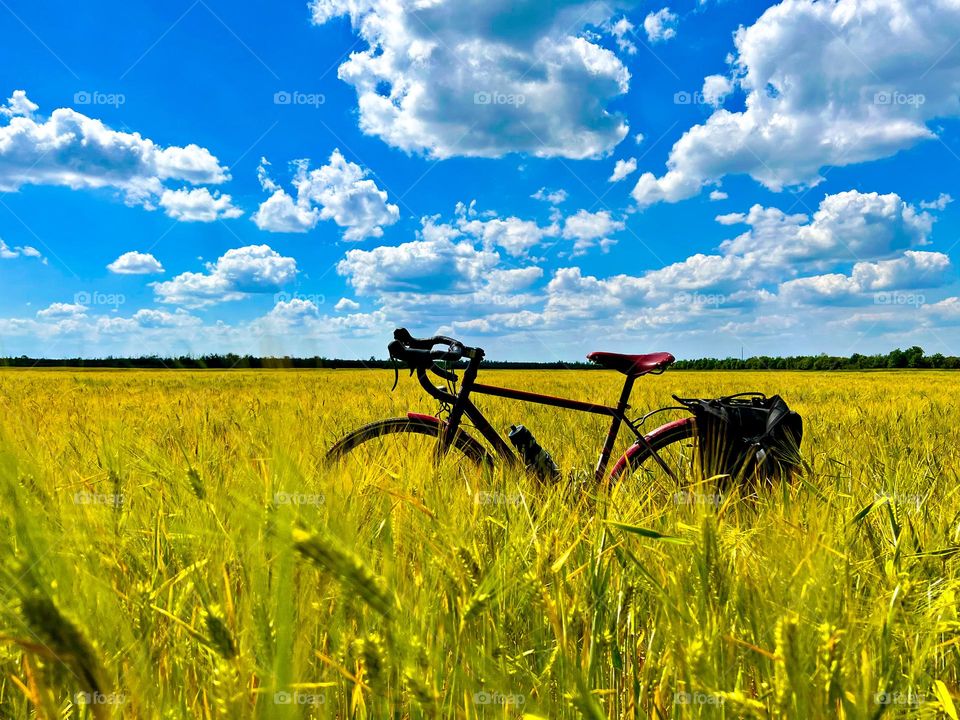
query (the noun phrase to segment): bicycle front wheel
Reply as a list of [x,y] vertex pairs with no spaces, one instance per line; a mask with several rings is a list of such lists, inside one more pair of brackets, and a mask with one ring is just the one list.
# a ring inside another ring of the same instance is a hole
[[439,457],[439,439],[445,426],[437,419],[424,416],[409,416],[380,420],[363,426],[343,437],[326,454],[326,463],[333,465],[348,466],[364,471],[372,471],[397,476],[412,471],[426,463],[436,464],[441,461],[472,467],[492,466],[492,457],[480,443],[462,431],[458,432],[449,452],[444,459]]

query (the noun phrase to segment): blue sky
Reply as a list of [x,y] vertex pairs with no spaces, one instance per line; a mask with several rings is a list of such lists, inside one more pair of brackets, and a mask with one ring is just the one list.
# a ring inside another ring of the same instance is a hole
[[57,2],[2,0],[0,10],[0,288],[0,354],[54,357],[222,352],[381,357],[393,327],[454,334],[502,359],[575,359],[592,350],[671,351],[682,357],[763,354],[878,352],[920,343],[927,351],[960,354],[960,296],[955,269],[958,235],[954,180],[960,167],[960,10],[946,0],[790,1],[777,5],[747,1],[565,2],[321,0],[270,5],[204,0],[150,4],[111,2],[76,8]]

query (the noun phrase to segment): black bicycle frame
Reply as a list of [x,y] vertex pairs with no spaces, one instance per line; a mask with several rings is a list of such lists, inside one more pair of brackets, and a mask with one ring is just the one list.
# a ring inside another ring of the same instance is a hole
[[422,367],[416,371],[420,384],[428,394],[451,407],[441,440],[441,455],[449,450],[465,415],[496,451],[498,456],[511,465],[519,465],[521,460],[470,399],[472,393],[487,395],[612,417],[611,424],[595,469],[595,481],[600,482],[605,478],[607,468],[621,425],[626,425],[635,435],[638,443],[646,448],[661,467],[672,479],[676,480],[674,473],[650,446],[637,426],[626,415],[635,378],[627,375],[618,403],[615,407],[478,383],[475,380],[484,353],[478,349],[471,357],[463,375],[460,391],[455,394],[442,387],[433,385]]

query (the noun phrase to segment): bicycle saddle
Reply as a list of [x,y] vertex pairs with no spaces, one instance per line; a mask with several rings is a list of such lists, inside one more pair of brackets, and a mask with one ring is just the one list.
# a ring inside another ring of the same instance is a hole
[[621,354],[605,352],[593,352],[587,355],[587,359],[609,369],[615,370],[632,377],[638,377],[645,374],[662,372],[676,360],[671,353],[662,352],[647,354]]

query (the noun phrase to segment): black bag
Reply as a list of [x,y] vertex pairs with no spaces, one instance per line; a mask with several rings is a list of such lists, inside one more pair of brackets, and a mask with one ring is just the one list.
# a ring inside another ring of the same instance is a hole
[[745,393],[716,399],[689,399],[675,398],[694,413],[696,423],[699,457],[705,478],[717,478],[720,485],[725,486],[732,482],[750,485],[782,479],[789,481],[803,466],[799,450],[803,432],[801,415],[791,410],[779,395],[767,397],[759,393]]

